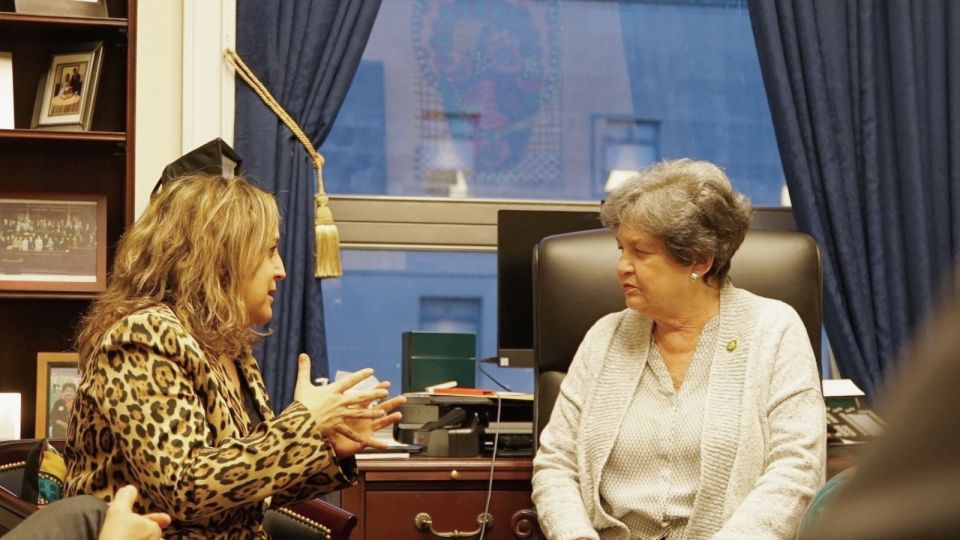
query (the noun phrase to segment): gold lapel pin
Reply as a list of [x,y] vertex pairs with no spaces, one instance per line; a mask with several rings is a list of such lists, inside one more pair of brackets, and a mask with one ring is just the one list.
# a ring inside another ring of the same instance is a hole
[[738,341],[736,340],[731,340],[731,341],[727,343],[726,348],[728,352],[732,352],[735,351],[738,346]]

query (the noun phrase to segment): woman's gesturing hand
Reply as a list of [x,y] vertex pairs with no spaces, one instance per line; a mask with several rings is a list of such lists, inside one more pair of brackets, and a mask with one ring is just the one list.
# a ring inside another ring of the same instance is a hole
[[[401,421],[401,412],[391,412],[405,403],[407,399],[403,396],[398,396],[379,403],[371,408],[372,401],[361,403],[360,406],[374,410],[382,411],[383,415],[376,418],[345,418],[346,429],[340,431],[331,437],[331,442],[338,457],[345,457],[354,455],[367,446],[382,449],[387,448],[387,443],[373,438],[373,433]],[[385,393],[391,384],[387,381],[383,381],[376,385],[374,389],[382,389]]]
[[[366,420],[368,423],[375,419],[383,419],[387,413],[381,408],[366,408],[371,401],[387,397],[387,391],[379,386],[371,390],[355,392],[348,394],[344,393],[373,374],[373,370],[369,368],[362,369],[340,380],[327,385],[319,386],[312,384],[310,370],[310,360],[307,354],[300,354],[298,358],[298,375],[294,395],[294,399],[307,407],[315,421],[320,424],[323,435],[332,438],[337,434],[350,438],[363,438],[347,425],[348,420]],[[365,441],[353,439],[359,444]]]

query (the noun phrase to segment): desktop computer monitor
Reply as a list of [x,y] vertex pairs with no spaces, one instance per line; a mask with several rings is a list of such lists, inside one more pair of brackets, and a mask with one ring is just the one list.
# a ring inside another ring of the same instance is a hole
[[533,367],[533,289],[532,266],[534,248],[541,239],[552,235],[601,228],[598,211],[530,210],[499,210],[497,228],[498,236],[498,353],[500,365],[512,367]]

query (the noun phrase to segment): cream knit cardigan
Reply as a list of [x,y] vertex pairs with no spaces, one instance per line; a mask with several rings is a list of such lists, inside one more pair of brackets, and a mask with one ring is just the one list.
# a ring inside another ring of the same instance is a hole
[[[814,355],[802,321],[790,306],[728,285],[721,290],[720,326],[712,363],[703,425],[700,488],[695,499],[684,539],[792,539],[810,501],[823,482],[825,463],[825,410]],[[652,320],[629,309],[602,317],[587,333],[570,367],[534,461],[533,496],[542,529],[550,540],[585,538],[626,540],[630,536],[625,526],[602,509],[599,497],[600,477],[646,362]]]

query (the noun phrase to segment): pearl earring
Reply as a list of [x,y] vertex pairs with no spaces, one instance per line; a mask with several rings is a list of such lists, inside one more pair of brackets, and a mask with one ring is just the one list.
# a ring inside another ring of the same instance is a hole
[[689,277],[689,278],[691,281],[695,281],[697,280],[699,276],[696,272],[692,272]]

